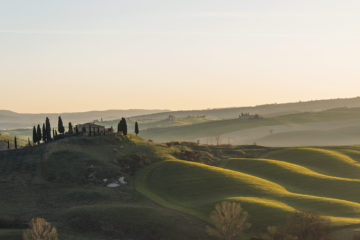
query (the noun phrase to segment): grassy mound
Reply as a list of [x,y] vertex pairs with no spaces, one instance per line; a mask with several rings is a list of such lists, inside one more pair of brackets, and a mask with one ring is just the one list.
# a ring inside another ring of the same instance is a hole
[[221,167],[237,171],[243,172],[266,179],[281,185],[290,191],[305,194],[315,195],[325,197],[345,199],[346,200],[360,202],[360,194],[355,190],[360,188],[360,179],[356,179],[336,177],[319,173],[305,167],[295,164],[283,161],[266,159],[233,158],[222,161]]
[[[350,225],[359,223],[360,203],[349,201],[340,198],[324,197],[302,193],[291,192],[282,185],[251,174],[196,163],[177,160],[169,160],[154,164],[147,168],[137,177],[136,184],[137,189],[153,200],[165,206],[185,212],[206,220],[209,213],[216,202],[228,199],[240,201],[249,212],[253,220],[254,226],[263,228],[270,224],[285,222],[287,213],[296,210],[309,210],[319,212],[321,215],[330,217],[336,225]],[[358,180],[347,179],[340,180],[349,183],[358,183]],[[339,178],[323,177],[327,180],[330,179],[335,181]],[[322,175],[311,172],[315,175],[323,176]],[[286,182],[286,178],[282,183]]]
[[272,151],[265,154],[260,157],[269,159],[280,160],[300,165],[306,167],[315,171],[323,174],[328,175],[347,178],[356,178],[360,179],[360,167],[359,163],[347,155],[335,149],[329,148],[290,148],[276,151]]

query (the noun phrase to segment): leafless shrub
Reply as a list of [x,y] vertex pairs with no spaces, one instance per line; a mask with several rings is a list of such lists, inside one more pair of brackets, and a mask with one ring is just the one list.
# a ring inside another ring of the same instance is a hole
[[244,230],[248,229],[251,225],[247,223],[248,213],[244,211],[239,203],[233,202],[223,202],[216,205],[215,208],[210,215],[210,218],[213,224],[213,227],[207,226],[207,233],[211,236],[221,240],[230,240],[234,239],[240,235]]
[[23,235],[23,239],[26,240],[58,240],[57,232],[56,228],[51,226],[51,224],[44,219],[42,218],[35,218],[30,221],[29,225],[29,229],[25,230]]

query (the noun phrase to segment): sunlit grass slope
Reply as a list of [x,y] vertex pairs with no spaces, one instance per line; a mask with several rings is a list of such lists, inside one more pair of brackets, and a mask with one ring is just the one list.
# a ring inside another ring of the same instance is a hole
[[[298,193],[290,191],[282,185],[287,181],[286,177],[277,183],[270,181],[265,178],[239,171],[230,170],[222,168],[196,163],[177,160],[169,160],[154,164],[149,167],[139,174],[136,183],[137,189],[155,201],[165,206],[173,208],[196,216],[206,220],[209,213],[216,202],[231,199],[241,202],[246,209],[250,213],[252,221],[256,227],[263,227],[283,222],[289,212],[297,210],[307,210],[319,212],[321,215],[332,217],[333,222],[339,225],[356,224],[360,223],[360,203],[349,201],[340,198],[328,197],[321,197],[314,194]],[[347,180],[334,178],[323,176],[324,179],[329,180],[349,182],[352,184],[358,184],[357,180]],[[313,177],[316,175],[319,179],[321,175],[308,170],[308,177]]]
[[359,163],[352,158],[342,152],[335,149],[329,148],[328,149],[322,148],[289,148],[267,153],[262,156],[264,158],[285,161],[303,166],[323,174],[340,177],[349,178],[360,178],[360,167]]
[[221,165],[224,168],[247,173],[253,175],[272,181],[281,185],[290,191],[304,194],[308,194],[326,197],[339,198],[351,201],[360,201],[360,194],[355,190],[360,188],[360,179],[356,179],[337,177],[316,172],[308,168],[295,164],[277,160],[263,159],[258,159],[241,158],[237,159],[228,159],[223,161]]

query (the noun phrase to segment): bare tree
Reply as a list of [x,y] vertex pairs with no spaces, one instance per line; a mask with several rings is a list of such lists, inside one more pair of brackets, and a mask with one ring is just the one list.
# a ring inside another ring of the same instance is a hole
[[56,228],[51,226],[51,224],[44,219],[42,218],[35,218],[30,221],[29,225],[29,229],[25,230],[23,235],[23,239],[26,240],[58,240],[57,232]]
[[248,214],[244,211],[239,203],[235,202],[221,202],[215,206],[215,208],[210,215],[210,219],[213,223],[213,227],[207,225],[207,233],[211,236],[215,237],[216,239],[223,240],[231,240],[237,238],[244,230],[248,229],[251,225],[247,222]]

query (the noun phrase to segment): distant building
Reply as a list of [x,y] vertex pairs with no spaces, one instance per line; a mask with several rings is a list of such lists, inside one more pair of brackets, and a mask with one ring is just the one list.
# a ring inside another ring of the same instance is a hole
[[92,123],[87,123],[83,124],[80,124],[76,126],[78,129],[79,134],[81,134],[87,136],[101,135],[105,135],[105,133],[108,133],[108,129],[104,129],[106,128],[103,126]]
[[257,114],[251,115],[253,114],[247,113],[242,113],[239,115],[239,119],[247,120],[251,119],[249,120],[254,119],[260,119],[263,117],[261,117]]

